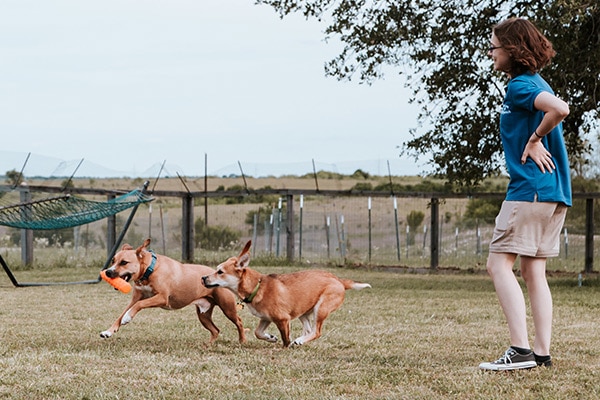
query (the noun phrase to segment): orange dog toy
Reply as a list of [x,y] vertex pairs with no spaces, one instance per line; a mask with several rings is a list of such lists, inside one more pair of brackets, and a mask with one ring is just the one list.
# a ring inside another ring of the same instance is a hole
[[106,274],[105,270],[102,270],[100,273],[101,278],[107,282],[112,286],[120,291],[124,293],[129,293],[131,289],[131,285],[128,282],[121,278],[109,278]]

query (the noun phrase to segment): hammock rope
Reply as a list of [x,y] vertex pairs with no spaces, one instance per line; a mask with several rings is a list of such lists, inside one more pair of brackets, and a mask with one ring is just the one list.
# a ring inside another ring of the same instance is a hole
[[51,230],[68,228],[87,224],[111,216],[135,206],[154,200],[152,196],[147,195],[139,188],[128,193],[104,202],[89,200],[74,196],[67,195],[17,204],[4,207],[0,207],[0,225],[23,229],[40,230]]

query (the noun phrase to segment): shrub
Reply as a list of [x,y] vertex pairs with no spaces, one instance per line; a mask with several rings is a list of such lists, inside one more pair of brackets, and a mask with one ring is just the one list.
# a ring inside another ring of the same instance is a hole
[[230,250],[236,246],[240,239],[242,233],[225,226],[207,226],[203,218],[198,218],[195,222],[195,244],[203,249],[216,251],[221,250]]
[[494,224],[495,219],[501,207],[503,199],[490,199],[476,198],[474,199],[470,199],[467,205],[463,219],[463,223],[465,227],[474,228],[480,221],[488,224]]

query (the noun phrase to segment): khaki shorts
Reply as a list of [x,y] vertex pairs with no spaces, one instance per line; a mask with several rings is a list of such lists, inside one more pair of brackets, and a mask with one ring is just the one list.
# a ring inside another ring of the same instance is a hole
[[490,244],[489,251],[493,253],[508,253],[533,257],[555,257],[559,255],[560,245],[560,233],[564,223],[567,207],[561,203],[539,202],[504,201],[497,217],[492,240]]

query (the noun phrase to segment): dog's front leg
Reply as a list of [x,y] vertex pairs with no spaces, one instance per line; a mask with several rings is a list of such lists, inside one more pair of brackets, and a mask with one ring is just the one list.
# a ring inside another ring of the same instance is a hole
[[265,332],[265,329],[270,325],[271,321],[267,320],[263,320],[261,319],[255,331],[255,336],[259,339],[264,340],[270,342],[277,342],[277,337]]
[[121,315],[114,322],[111,327],[104,331],[99,334],[103,338],[110,338],[113,334],[117,332],[122,324],[123,317],[124,317],[130,308],[142,298],[141,294],[139,292],[135,291],[128,306],[125,309]]
[[159,307],[163,307],[168,305],[168,295],[161,294],[157,294],[149,298],[146,298],[133,304],[122,316],[120,320],[121,325],[125,325],[131,321],[139,311],[146,308]]

